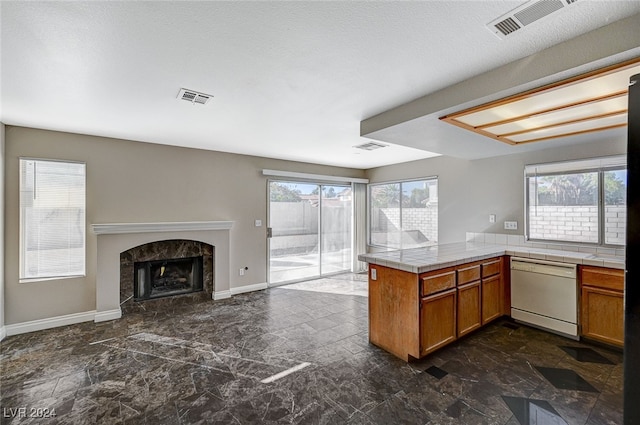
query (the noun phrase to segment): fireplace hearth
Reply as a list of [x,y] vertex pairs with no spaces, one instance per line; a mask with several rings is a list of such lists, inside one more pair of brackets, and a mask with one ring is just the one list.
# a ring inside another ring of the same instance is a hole
[[134,300],[139,301],[203,291],[203,258],[199,256],[197,257],[181,258],[139,262],[134,263]]

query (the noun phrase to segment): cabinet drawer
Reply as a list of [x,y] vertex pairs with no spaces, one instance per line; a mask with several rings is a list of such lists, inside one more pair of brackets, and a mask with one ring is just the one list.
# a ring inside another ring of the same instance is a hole
[[482,266],[482,278],[484,278],[492,276],[500,273],[501,271],[501,260],[499,259],[495,259],[488,262],[483,263]]
[[582,285],[592,286],[619,291],[624,291],[624,270],[587,266],[582,266],[581,275],[581,281]]
[[479,280],[481,273],[480,264],[476,264],[472,265],[464,265],[457,269],[457,279],[458,285],[462,285],[471,282]]
[[436,272],[424,274],[420,275],[422,296],[426,296],[432,294],[448,289],[455,288],[456,284],[456,278],[455,269],[450,268],[448,269],[443,269]]

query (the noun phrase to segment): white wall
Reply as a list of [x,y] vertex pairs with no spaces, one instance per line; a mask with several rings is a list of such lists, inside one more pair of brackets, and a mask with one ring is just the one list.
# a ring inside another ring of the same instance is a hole
[[[254,219],[261,219],[266,225],[267,193],[267,179],[261,173],[262,168],[297,172],[363,178],[364,171],[255,157],[58,132],[6,126],[6,194],[5,277],[5,319],[7,325],[96,309],[97,237],[87,228],[87,277],[19,284],[19,184],[18,177],[19,157],[62,159],[87,162],[87,224],[188,221],[235,221],[231,234],[231,288],[264,283],[267,279],[266,272],[267,252],[266,227],[254,227]],[[243,277],[238,275],[239,267],[250,267]]]
[[[524,235],[524,165],[620,154],[626,154],[626,138],[604,142],[549,149],[523,154],[516,154],[472,161],[446,157],[439,157],[371,169],[367,171],[367,177],[373,183],[438,176],[439,224],[438,243],[447,243],[464,241],[466,232],[483,232]],[[518,221],[518,231],[508,231],[503,229],[504,220]],[[489,223],[489,214],[497,214],[496,224]]]

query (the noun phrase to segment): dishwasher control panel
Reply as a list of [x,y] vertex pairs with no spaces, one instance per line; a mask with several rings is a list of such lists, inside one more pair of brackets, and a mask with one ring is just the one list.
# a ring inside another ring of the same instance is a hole
[[577,275],[577,267],[575,264],[554,262],[545,260],[539,260],[526,258],[512,257],[511,260],[511,270],[515,270],[534,273],[571,278],[575,278]]

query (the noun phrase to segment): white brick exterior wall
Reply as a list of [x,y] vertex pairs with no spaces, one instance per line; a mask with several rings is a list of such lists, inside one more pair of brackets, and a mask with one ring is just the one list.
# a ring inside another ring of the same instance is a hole
[[[594,243],[598,243],[598,207],[590,206],[531,206],[529,220],[529,238],[536,239],[559,240]],[[618,244],[623,245],[625,241],[626,215],[626,206],[606,206],[605,211],[605,243],[610,244]]]
[[[429,244],[436,243],[438,238],[438,212],[437,203],[433,203],[424,208],[403,208],[402,211],[402,229],[405,234],[403,237],[403,245],[411,244],[411,241],[406,238],[415,230],[421,234],[428,240]],[[374,208],[371,212],[371,221],[372,243],[378,245],[388,245],[387,234],[399,231],[400,225],[400,210],[397,208]]]

